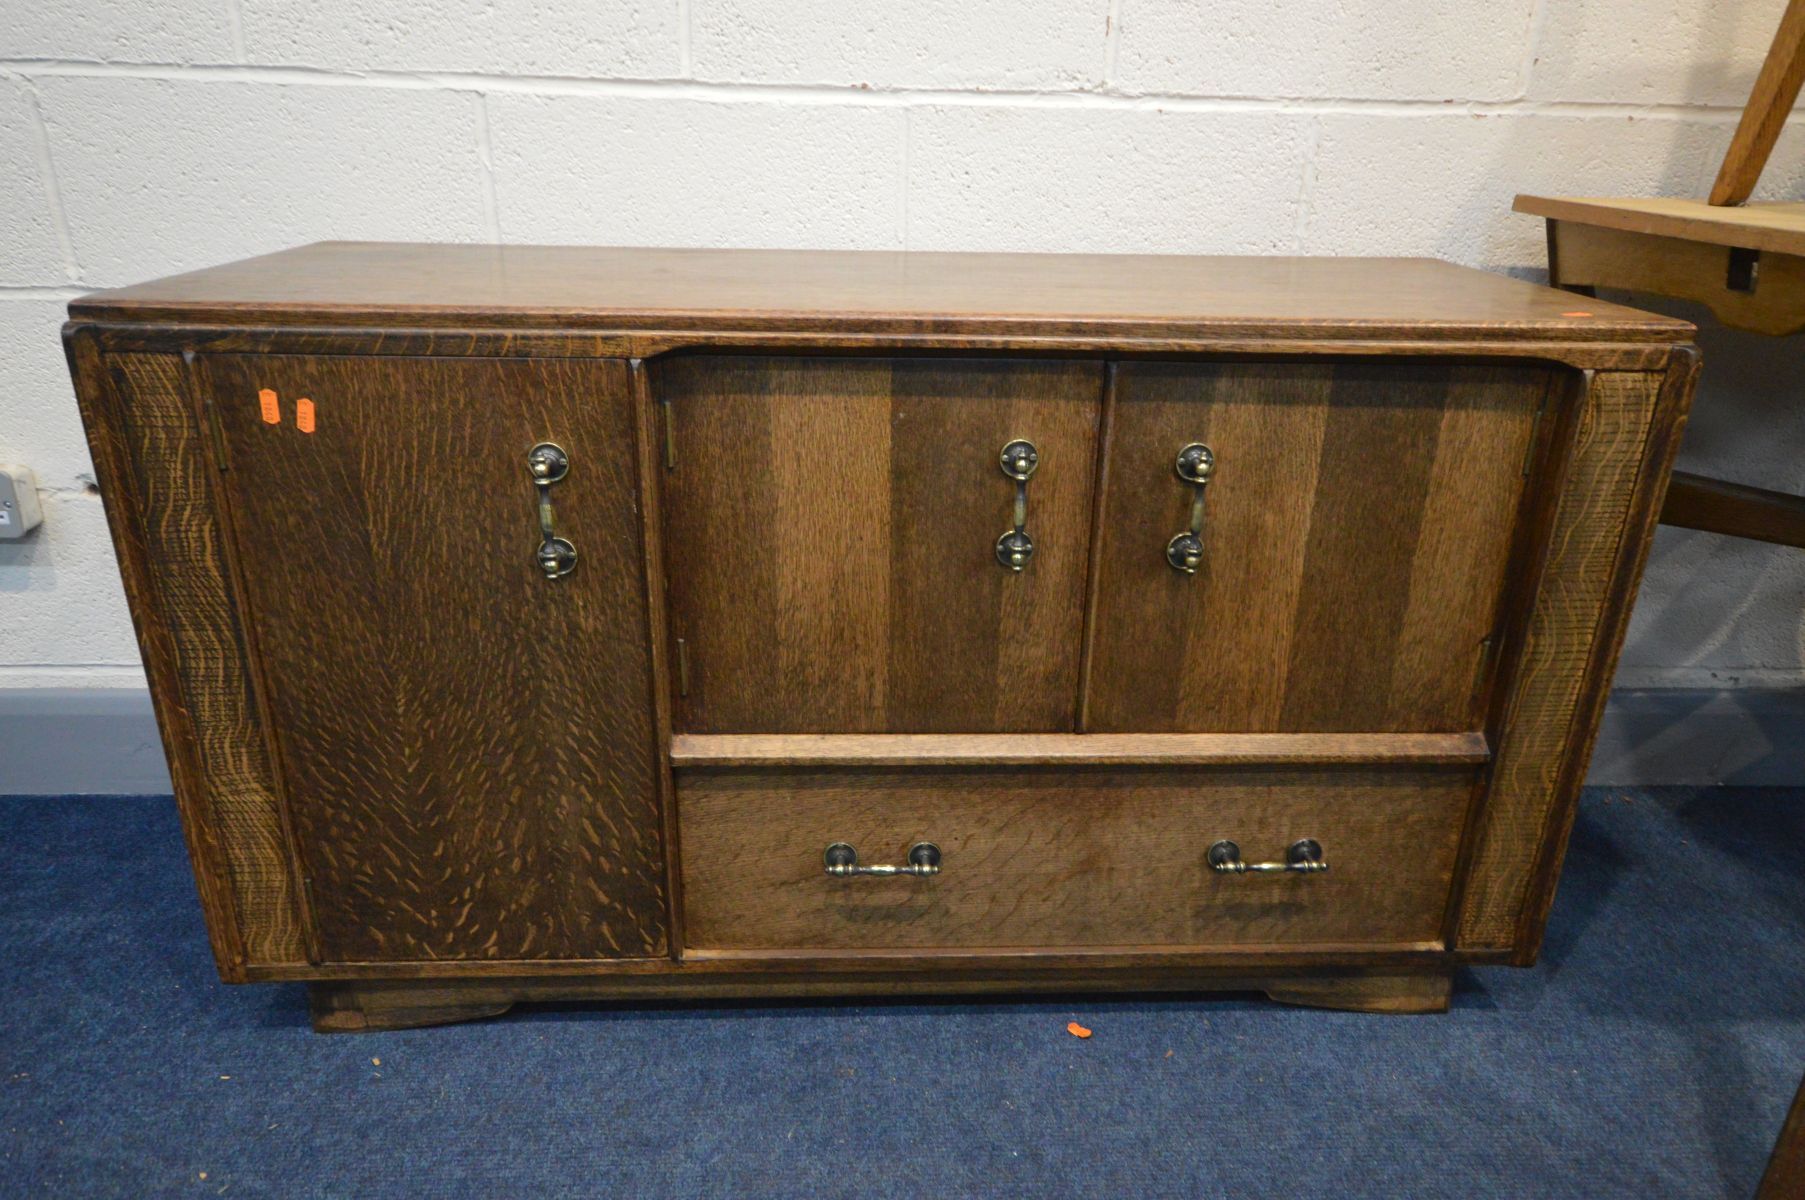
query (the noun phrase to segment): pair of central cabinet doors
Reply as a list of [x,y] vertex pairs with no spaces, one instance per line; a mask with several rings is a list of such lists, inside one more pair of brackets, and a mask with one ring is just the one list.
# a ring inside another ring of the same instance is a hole
[[[202,382],[232,459],[224,487],[319,960],[654,957],[670,951],[642,494],[658,489],[672,646],[673,724],[679,732],[1461,731],[1480,727],[1486,657],[1529,489],[1532,441],[1553,371],[1539,366],[1364,360],[1144,361],[694,355],[654,359],[639,382],[621,360],[201,355]],[[541,440],[565,447],[570,473],[551,487],[558,532],[578,549],[575,573],[547,581],[535,560],[540,528],[526,453]],[[1215,453],[1196,575],[1169,566],[1166,544],[1191,524],[1193,489],[1174,469],[1180,448],[1199,441]],[[996,540],[1012,526],[1016,490],[998,456],[1016,438],[1039,451],[1025,502],[1034,555],[1019,575],[997,562]],[[296,397],[311,401],[305,430],[285,418]]]
[[[1493,632],[1538,409],[1549,382],[1546,370],[1418,363],[989,361],[694,357],[661,364],[654,392],[667,406],[674,463],[665,488],[673,634],[684,642],[679,727],[692,732],[1453,732],[1477,728],[1484,641]],[[1035,550],[1019,575],[998,563],[996,541],[1012,524],[1015,486],[999,464],[1001,450],[1019,438],[1036,446],[1040,460],[1026,486],[1026,526]],[[1204,443],[1216,459],[1205,497],[1202,564],[1189,576],[1167,562],[1168,542],[1190,528],[1195,488],[1176,471],[1182,448]]]

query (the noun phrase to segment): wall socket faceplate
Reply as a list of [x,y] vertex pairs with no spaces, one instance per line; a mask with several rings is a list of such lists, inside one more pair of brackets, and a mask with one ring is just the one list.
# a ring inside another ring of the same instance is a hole
[[34,473],[27,467],[0,465],[0,540],[17,539],[23,537],[41,521],[41,512]]

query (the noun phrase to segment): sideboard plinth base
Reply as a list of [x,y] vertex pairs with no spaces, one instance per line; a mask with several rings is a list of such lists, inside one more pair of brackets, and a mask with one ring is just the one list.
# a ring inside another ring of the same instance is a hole
[[341,983],[315,983],[308,985],[313,1030],[322,1033],[375,1032],[449,1024],[501,1015],[512,1007],[511,1001],[461,999],[457,990],[431,985],[372,987]]
[[1271,1000],[1285,1004],[1360,1012],[1395,1014],[1444,1013],[1449,1007],[1453,979],[1447,971],[1395,975],[1367,974],[1345,977],[1299,978],[1268,986],[1265,990]]

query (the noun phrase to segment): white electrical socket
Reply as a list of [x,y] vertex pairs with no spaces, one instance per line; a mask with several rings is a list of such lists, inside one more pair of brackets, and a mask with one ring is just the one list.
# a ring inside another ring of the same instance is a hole
[[27,467],[0,465],[0,540],[22,538],[42,520],[34,473]]

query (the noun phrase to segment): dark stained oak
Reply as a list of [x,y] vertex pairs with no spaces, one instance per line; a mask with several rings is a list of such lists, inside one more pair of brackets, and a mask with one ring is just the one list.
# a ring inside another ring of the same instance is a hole
[[[1333,942],[1377,946],[1423,943],[1439,936],[1472,775],[1460,767],[1370,771],[1038,770],[679,772],[687,937],[695,948],[753,950],[886,948],[1272,945]],[[828,877],[821,856],[829,843],[849,842],[865,864],[904,863],[909,846],[923,839],[939,845],[944,857],[937,877]],[[1235,841],[1247,862],[1281,860],[1293,841],[1318,839],[1331,869],[1319,874],[1219,874],[1207,865],[1208,848],[1220,838]]]
[[652,974],[612,973],[605,977],[532,977],[510,980],[454,979],[312,983],[310,989],[314,1029],[320,1032],[361,1032],[409,1028],[495,1016],[517,1002],[653,1001],[679,999],[718,1001],[746,997],[844,997],[964,994],[1017,995],[1056,992],[1213,990],[1263,993],[1282,1003],[1385,1014],[1445,1012],[1451,987],[1450,968],[1429,955],[1391,965],[1370,960],[1360,967],[1316,967],[1308,973],[1269,962],[1198,966],[1166,953],[1154,964],[1118,964],[1108,968],[1046,959],[1009,966],[967,966],[971,956],[961,956],[957,966],[935,961],[928,972],[912,972],[892,966],[831,965],[804,960],[805,972],[783,972],[733,961],[692,963]]
[[[678,701],[678,728],[694,732],[815,732],[1062,731],[1074,725],[1102,368],[1093,362],[680,356],[654,365],[652,392],[668,412],[676,465],[664,474],[673,636],[682,640],[688,691]],[[999,565],[994,545],[1012,526],[1015,485],[1000,469],[999,452],[1017,437],[1033,441],[1041,457],[1028,485],[1027,526],[1035,551],[1020,574]]]
[[309,988],[311,1024],[317,1033],[355,1033],[400,1030],[474,1020],[504,1014],[512,1005],[512,999],[465,999],[449,989],[411,988],[376,989],[320,983]]
[[[1120,366],[1112,399],[1096,554],[1097,590],[1083,728],[1096,732],[1457,731],[1477,728],[1483,699],[1476,691],[1483,651],[1497,621],[1535,421],[1551,386],[1551,372],[1533,368],[1359,363],[1207,363]],[[1215,453],[1214,475],[1207,488],[1203,563],[1193,577],[1175,571],[1165,559],[1167,541],[1189,527],[1192,490],[1174,471],[1177,452],[1189,442],[1205,442]]]
[[1476,823],[1458,918],[1457,944],[1471,952],[1508,951],[1519,964],[1533,963],[1604,702],[1695,384],[1697,353],[1679,353],[1667,375],[1605,371],[1592,376],[1578,398],[1565,475],[1543,543],[1539,586],[1525,601],[1523,628],[1508,650],[1492,780]]
[[[320,1030],[401,1028],[492,1014],[519,1000],[1224,988],[1371,1012],[1440,1011],[1456,964],[1534,960],[1584,771],[1698,371],[1687,324],[1428,260],[1324,260],[419,246],[329,243],[77,300],[66,342],[222,978],[309,982]],[[568,579],[544,580],[527,448],[545,438],[566,446],[574,466],[553,491],[555,525],[582,555]],[[1163,560],[1190,507],[1172,458],[1191,439],[1216,450],[1200,575],[1181,578]],[[1041,448],[1027,503],[1037,554],[1019,577],[994,562],[1014,497],[996,454],[1016,436]],[[899,861],[920,837],[944,847],[935,879],[828,879],[820,852],[843,838],[869,863]],[[1230,837],[1249,861],[1275,860],[1300,836],[1322,841],[1331,870],[1311,876],[1213,874],[1207,847]]]
[[1267,985],[1264,989],[1270,999],[1281,1003],[1362,1012],[1400,1014],[1442,1013],[1448,1010],[1453,981],[1446,972],[1415,972],[1391,974],[1366,973],[1291,980]]
[[826,766],[948,766],[1344,764],[1484,764],[1491,756],[1483,733],[1449,734],[876,734],[678,735],[672,740],[671,759],[679,767]]
[[99,355],[91,338],[75,332],[67,343],[109,521],[147,672],[218,967],[228,980],[242,980],[250,968],[308,958],[308,924],[268,738],[268,726],[247,667],[242,611],[235,594],[227,537],[217,508],[217,467],[199,418],[189,365],[176,355]]
[[[225,476],[245,561],[248,600],[323,953],[326,960],[598,958],[666,953],[665,892],[635,452],[627,368],[620,362],[224,357],[205,362],[206,387],[231,455]],[[526,452],[543,439],[561,444],[572,457],[569,477],[554,487],[557,527],[582,555],[572,575],[548,582],[533,558],[540,538]],[[260,392],[274,391],[280,424],[267,423]],[[314,406],[314,433],[297,426],[297,405]]]
[[1006,336],[1257,335],[1308,341],[1342,338],[1460,339],[1481,330],[1492,340],[1671,342],[1691,335],[1687,323],[1599,301],[1576,306],[1572,297],[1524,282],[1427,259],[1227,257],[501,246],[328,242],[85,297],[70,306],[74,318],[252,326],[271,324],[453,328],[755,329],[769,332],[962,333]]

